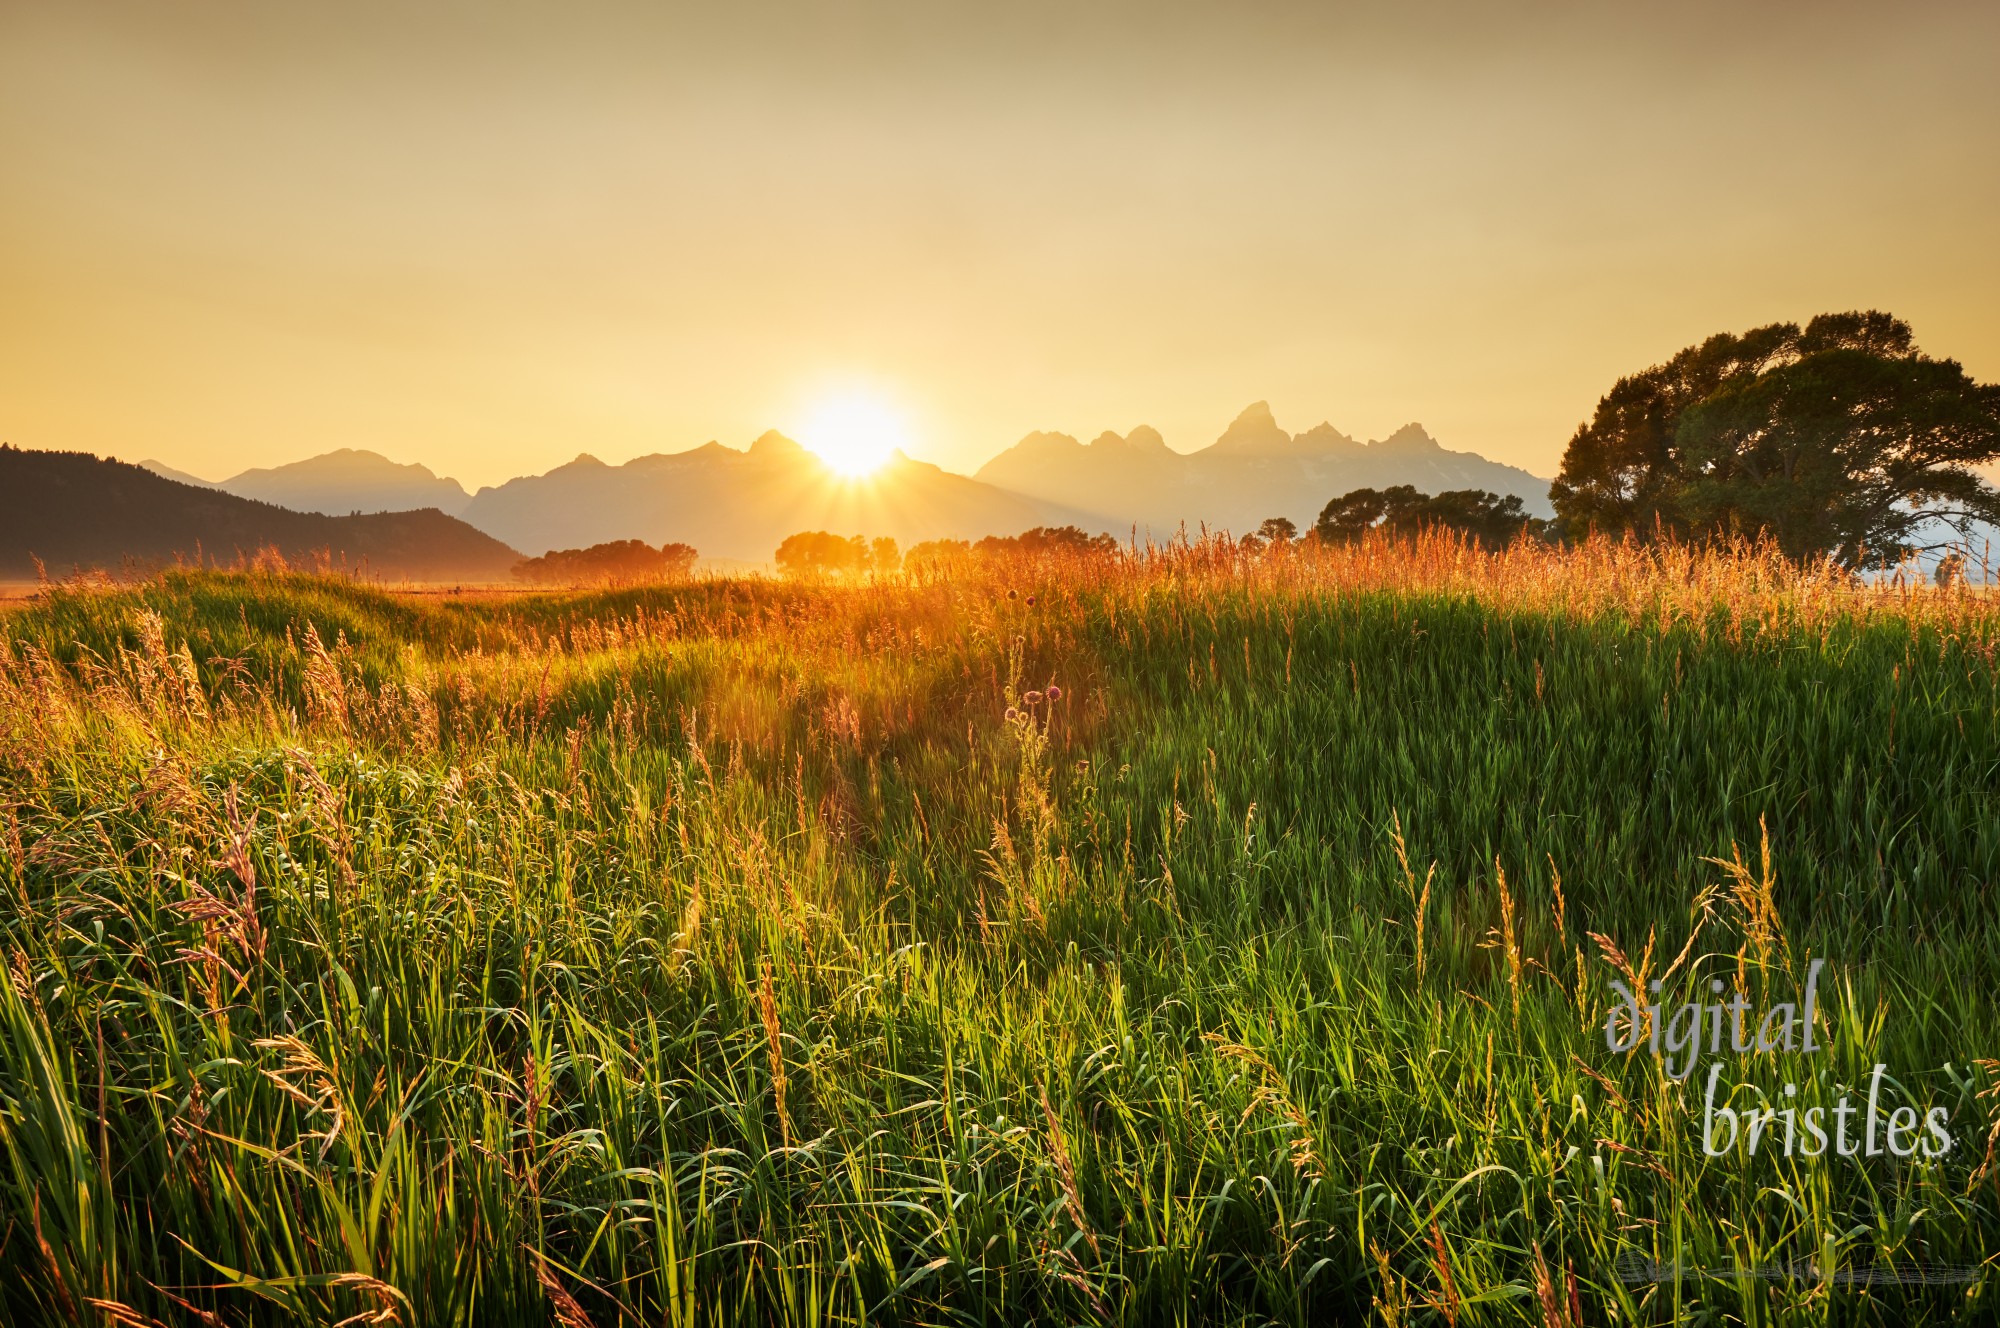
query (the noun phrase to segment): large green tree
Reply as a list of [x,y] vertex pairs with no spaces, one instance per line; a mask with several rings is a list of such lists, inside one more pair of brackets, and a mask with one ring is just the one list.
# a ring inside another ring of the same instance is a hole
[[2000,497],[1974,470],[2000,454],[2000,387],[1975,383],[1956,362],[1919,354],[1907,322],[1874,311],[1821,315],[1805,326],[1775,324],[1740,335],[1721,334],[1637,375],[1620,380],[1572,440],[1550,495],[1567,532],[1739,533],[1769,537],[1794,558],[1833,555],[1851,564],[1965,537],[1974,522],[2000,520]]

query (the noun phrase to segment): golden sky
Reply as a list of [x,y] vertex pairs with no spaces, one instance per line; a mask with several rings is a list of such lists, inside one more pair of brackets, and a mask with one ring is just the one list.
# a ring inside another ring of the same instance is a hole
[[2000,379],[2000,3],[1953,4],[1212,4],[617,4],[519,0],[427,4],[0,0],[0,441],[160,460],[213,478],[342,446],[369,447],[479,486],[591,453],[609,461],[798,426],[828,394],[867,391],[902,411],[912,454],[967,471],[1032,428],[1084,435],[1150,422],[1183,451],[1207,444],[1248,401],[1269,399],[1281,423],[1378,437],[1415,418],[1447,444],[1552,474],[1568,436],[1612,381],[1714,331],[1860,306],[1909,317],[1924,348]]

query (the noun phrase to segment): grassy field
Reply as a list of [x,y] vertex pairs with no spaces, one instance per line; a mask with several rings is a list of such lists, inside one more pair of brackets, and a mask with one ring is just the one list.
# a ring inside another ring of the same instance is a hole
[[[1254,558],[1214,543],[1110,562],[1045,562],[854,586],[735,581],[531,596],[414,598],[302,575],[177,573],[135,588],[56,590],[0,619],[0,1305],[10,1323],[768,1324],[1247,1323],[1541,1324],[1939,1322],[1995,1318],[2000,1046],[2000,607],[1983,596],[1859,588],[1753,557],[1605,547],[1483,555],[1442,541]],[[1816,1050],[1718,1056],[1734,1108],[1866,1098],[1945,1113],[1953,1147],[1935,1157],[1706,1154],[1703,1073],[1675,1083],[1649,1052],[1613,1053],[1615,980],[1677,1000],[1790,1001],[1820,958]]]

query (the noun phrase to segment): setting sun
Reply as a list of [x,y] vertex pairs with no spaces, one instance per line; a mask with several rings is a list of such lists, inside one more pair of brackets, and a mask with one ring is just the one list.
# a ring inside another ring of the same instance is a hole
[[822,400],[812,410],[801,429],[799,441],[836,472],[857,478],[877,470],[907,441],[901,415],[879,398],[865,392],[851,391]]

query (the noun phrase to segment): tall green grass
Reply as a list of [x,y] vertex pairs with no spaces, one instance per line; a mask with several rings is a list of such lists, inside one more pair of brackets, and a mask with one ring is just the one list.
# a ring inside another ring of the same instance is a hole
[[[2000,1178],[1993,1165],[2000,856],[2000,618],[1975,599],[1852,590],[1760,563],[1609,551],[1488,556],[1437,542],[1259,561],[1211,545],[1111,563],[1043,563],[852,587],[729,582],[499,599],[401,597],[329,578],[180,572],[130,590],[58,590],[7,619],[0,675],[0,1267],[0,1316],[17,1322],[782,1323],[1901,1323],[1990,1317]],[[1788,991],[1822,957],[1825,1051],[1739,1058],[1724,1078],[1825,1101],[1886,1063],[1902,1101],[1948,1108],[1957,1147],[1938,1160],[1705,1157],[1700,1087],[1604,1045],[1614,977],[1741,985],[1760,1006]]]

